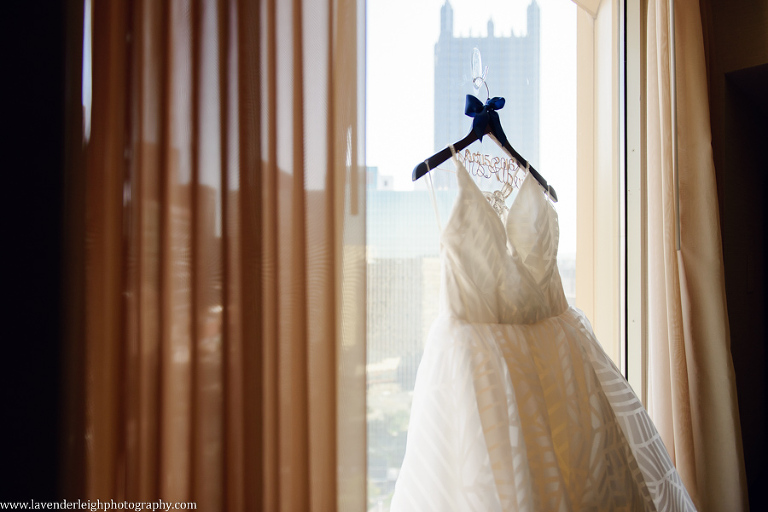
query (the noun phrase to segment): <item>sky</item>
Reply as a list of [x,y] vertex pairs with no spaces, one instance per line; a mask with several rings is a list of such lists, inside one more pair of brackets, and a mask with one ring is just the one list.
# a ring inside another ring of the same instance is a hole
[[[440,9],[446,0],[368,0],[366,36],[366,165],[377,166],[380,174],[393,176],[396,190],[410,190],[414,187],[410,177],[414,166],[434,152],[434,46],[440,32]],[[575,253],[576,175],[576,6],[569,0],[537,0],[541,9],[541,34],[540,164],[538,170],[558,192],[561,239],[560,253]],[[454,10],[454,36],[486,36],[488,19],[493,19],[496,36],[526,33],[526,9],[532,0],[450,0]],[[504,92],[493,88],[493,69],[488,69],[487,81],[492,96],[505,96]],[[471,63],[467,61],[467,75],[471,75]],[[466,93],[474,92],[469,83]],[[467,132],[472,124],[467,117]],[[437,141],[446,145],[453,141]]]

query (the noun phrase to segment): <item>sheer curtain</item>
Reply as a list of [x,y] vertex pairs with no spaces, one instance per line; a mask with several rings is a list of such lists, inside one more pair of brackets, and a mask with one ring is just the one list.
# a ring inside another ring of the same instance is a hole
[[66,325],[62,494],[72,499],[195,501],[199,510],[257,511],[363,510],[365,506],[364,166],[362,108],[363,10],[358,0],[239,1],[235,0],[100,2],[69,2],[66,227]]
[[[675,20],[678,190],[675,183],[674,170],[673,82],[670,55],[669,0],[648,0],[646,45],[647,63],[647,233],[648,289],[649,411],[690,494],[701,511],[731,511],[748,509],[733,365],[731,358],[715,175],[712,154],[708,98],[701,20],[698,0],[675,0]],[[677,189],[679,193],[679,212],[675,202]],[[677,247],[678,217],[680,242]]]

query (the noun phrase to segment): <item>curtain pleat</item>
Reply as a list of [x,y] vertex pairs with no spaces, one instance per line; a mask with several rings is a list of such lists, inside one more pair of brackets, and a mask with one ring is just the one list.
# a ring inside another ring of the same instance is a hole
[[[695,0],[675,0],[676,92],[672,80],[670,52],[670,13],[668,0],[650,0],[647,5],[647,211],[649,394],[649,411],[691,497],[701,511],[732,511],[748,509],[734,372],[731,358],[718,208],[709,119],[706,74],[699,2]],[[673,144],[677,144],[679,188],[674,177]],[[677,102],[677,131],[672,124],[673,92]],[[677,218],[681,244],[677,248]],[[679,213],[675,202],[679,192]]]
[[[68,156],[67,267],[73,277],[67,281],[68,312],[83,319],[67,322],[65,426],[63,494],[70,499],[195,502],[199,510],[256,511],[363,510],[365,506],[365,338],[364,181],[362,115],[362,5],[355,1],[136,0],[132,2],[71,2],[71,10],[93,8],[93,68],[70,70],[70,86],[78,89],[93,81],[91,136],[74,140]],[[68,126],[78,128],[88,110],[73,109]]]

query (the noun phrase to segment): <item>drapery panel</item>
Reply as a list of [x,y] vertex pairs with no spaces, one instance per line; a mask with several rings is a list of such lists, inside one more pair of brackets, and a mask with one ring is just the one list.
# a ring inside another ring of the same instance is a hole
[[[259,511],[363,510],[365,506],[365,363],[364,171],[362,107],[363,9],[357,0],[240,1],[236,0],[137,0],[129,2],[70,2],[67,103],[86,106],[69,109],[66,194],[67,282],[62,491],[67,498],[139,501],[196,502],[198,510]],[[91,34],[92,65],[83,58],[83,32]]]
[[[668,0],[648,0],[646,34],[647,208],[649,411],[691,496],[701,511],[734,511],[748,509],[733,365],[731,358],[716,185],[712,152],[703,39],[698,0],[675,0],[675,62],[670,59],[670,13]],[[676,141],[679,188],[675,181],[673,149]],[[677,123],[673,123],[673,97],[676,93]],[[679,192],[679,212],[675,201]]]

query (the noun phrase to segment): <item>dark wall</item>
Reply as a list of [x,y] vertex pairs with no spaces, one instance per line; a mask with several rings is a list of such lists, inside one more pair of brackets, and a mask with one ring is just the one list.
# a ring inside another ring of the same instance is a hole
[[766,308],[765,229],[768,225],[766,202],[766,150],[768,146],[768,110],[763,110],[748,91],[761,82],[760,89],[768,92],[768,64],[761,67],[732,72],[726,75],[724,125],[725,123],[723,178],[723,227],[724,257],[732,352],[736,374],[746,469],[753,510],[765,510],[767,505],[764,488],[768,479],[767,467],[768,447],[765,436],[768,429],[768,382],[766,370],[766,320],[768,313]]
[[766,175],[768,171],[768,40],[768,0],[702,0],[702,12],[707,40],[713,148],[718,182],[727,299],[731,338],[731,349],[736,376],[743,444],[751,510],[768,510],[768,444],[764,435],[768,430],[768,360],[766,320],[766,238],[768,193]]
[[59,371],[60,364],[61,222],[63,160],[64,2],[4,2],[0,19],[3,77],[2,137],[3,215],[2,261],[4,305],[0,381],[0,501],[18,499],[53,500],[56,495],[58,455]]

